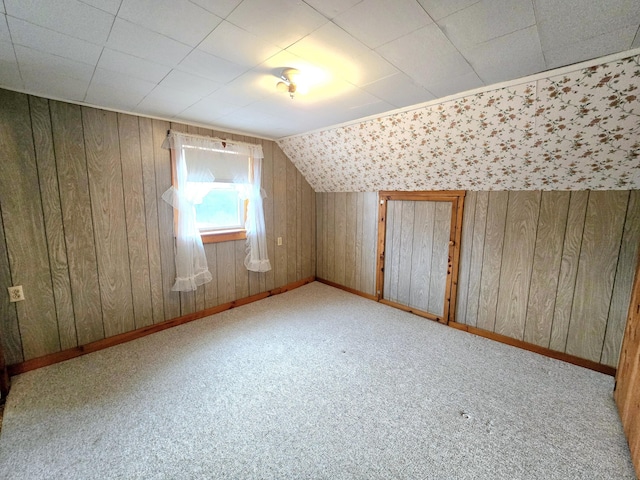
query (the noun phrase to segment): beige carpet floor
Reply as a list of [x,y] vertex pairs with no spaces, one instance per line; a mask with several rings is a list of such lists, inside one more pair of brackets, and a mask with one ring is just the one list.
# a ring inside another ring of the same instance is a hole
[[318,283],[115,347],[15,377],[7,403],[0,439],[0,479],[558,479],[634,479],[635,475],[612,396],[613,378],[468,334]]

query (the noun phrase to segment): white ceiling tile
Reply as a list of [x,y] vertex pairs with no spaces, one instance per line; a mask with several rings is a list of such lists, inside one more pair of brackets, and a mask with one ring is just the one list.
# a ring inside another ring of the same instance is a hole
[[44,75],[47,73],[55,74],[66,77],[74,78],[89,82],[93,74],[94,66],[42,52],[25,47],[16,45],[15,50],[20,70],[23,74],[27,73],[31,76]]
[[370,49],[333,23],[328,23],[288,48],[287,51],[301,58],[305,59],[335,76],[343,79],[355,85],[363,85],[396,73],[397,69],[376,52]]
[[398,73],[364,86],[363,89],[397,108],[408,106],[429,101],[435,98],[432,94],[422,87],[416,84],[406,75],[402,73]]
[[434,22],[415,0],[396,0],[392,2],[385,0],[364,0],[334,19],[335,23],[349,32],[355,37],[371,48],[375,48]]
[[309,5],[329,19],[332,19],[354,6],[363,0],[303,0]]
[[33,94],[40,95],[51,98],[62,99],[70,101],[83,101],[89,84],[88,80],[79,79],[60,74],[49,70],[39,71],[27,70],[29,71],[22,71],[22,76],[24,80],[24,89]]
[[225,84],[237,77],[248,70],[247,66],[242,66],[212,55],[206,53],[195,48],[177,67],[180,70],[210,79],[220,84]]
[[129,76],[122,73],[111,70],[107,70],[102,68],[97,68],[95,71],[91,81],[91,87],[98,85],[125,92],[131,92],[135,96],[140,96],[139,101],[156,87],[156,83],[149,81]]
[[497,83],[544,71],[546,67],[540,44],[536,26],[528,28],[482,43],[464,52],[465,57],[482,80],[487,84]]
[[98,67],[112,71],[122,73],[129,76],[156,83],[160,82],[171,70],[169,66],[162,65],[149,61],[124,53],[105,48],[98,63]]
[[80,0],[81,2],[95,7],[115,15],[120,7],[122,0]]
[[102,50],[101,46],[73,37],[68,36],[24,21],[10,16],[8,20],[13,41],[16,44],[85,63],[95,65],[98,61]]
[[118,13],[119,17],[193,47],[197,46],[221,21],[222,19],[201,7],[187,0],[123,0],[122,4]]
[[117,18],[115,22],[107,43],[109,48],[133,55],[143,59],[149,60],[161,64],[175,66],[193,49],[189,46],[160,34],[153,32],[133,23]]
[[484,84],[474,71],[458,76],[453,76],[443,81],[433,84],[425,85],[425,87],[437,97],[441,97],[456,94],[477,88],[482,87]]
[[328,21],[325,17],[303,2],[295,0],[245,0],[226,18],[229,22],[258,36],[262,37],[267,41],[280,47],[285,48],[313,31]]
[[4,2],[0,2],[0,13],[5,13],[5,11]]
[[275,90],[275,80],[272,89],[263,85],[265,75],[253,70],[247,72],[236,79],[231,83],[222,87],[207,97],[213,101],[221,101],[240,106],[245,106],[262,99],[272,94]]
[[160,83],[161,86],[181,91],[194,93],[199,96],[204,97],[210,94],[221,87],[222,85],[206,78],[177,70],[172,70]]
[[460,48],[473,45],[517,31],[535,24],[536,20],[531,0],[484,0],[436,22],[453,44]]
[[241,65],[252,67],[261,63],[266,59],[280,51],[280,48],[263,40],[259,37],[224,20],[197,48],[205,52]]
[[208,123],[219,117],[229,114],[241,108],[237,105],[225,102],[221,100],[217,100],[209,98],[204,98],[180,113],[179,118],[186,120],[190,120],[203,123]]
[[194,4],[198,5],[216,15],[222,18],[226,18],[243,0],[191,0]]
[[156,115],[166,117],[171,117],[180,113],[201,99],[198,95],[191,94],[164,87],[158,86],[138,104],[135,111],[151,115]]
[[87,91],[84,102],[99,107],[128,111],[133,111],[145,95],[130,89],[114,88],[106,85],[98,84],[92,82]]
[[616,52],[625,50],[631,43],[636,33],[636,26],[621,29],[617,31],[594,36],[571,45],[565,45],[556,49],[548,50],[544,52],[546,62],[548,68],[555,68],[569,64],[587,60]]
[[442,33],[436,24],[432,24],[382,46],[377,49],[380,54],[420,85],[439,83],[449,77],[455,77],[466,74],[472,71],[471,67],[464,58]]
[[640,47],[640,28],[638,28],[634,40],[632,44],[632,48],[636,48]]
[[1,15],[3,16],[0,16],[0,41],[11,42],[11,37],[9,31],[9,29],[7,23],[7,19],[5,15]]
[[438,20],[464,9],[480,1],[481,0],[417,0],[424,7],[427,12],[434,20]]
[[115,17],[106,12],[76,0],[4,0],[7,14],[53,30],[68,35],[97,43],[103,43],[107,38]]
[[20,90],[24,88],[22,80],[20,76],[13,46],[11,43],[0,41],[0,85],[4,87]]
[[561,2],[550,0],[534,0],[535,4],[542,47],[544,51],[556,49],[561,46],[575,44],[584,39],[632,26],[638,27],[640,23],[640,2],[625,0],[609,0],[605,1],[583,0],[565,0]]

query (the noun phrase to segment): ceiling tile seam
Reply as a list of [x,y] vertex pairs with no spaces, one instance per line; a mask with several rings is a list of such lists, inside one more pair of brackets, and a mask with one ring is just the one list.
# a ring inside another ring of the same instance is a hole
[[[110,15],[114,15],[114,14],[97,6],[93,4],[88,3],[84,0],[78,0],[79,2],[84,4],[87,6],[97,9]],[[122,3],[123,0],[120,0],[120,5],[119,3],[118,9],[116,13],[115,16],[117,16],[117,12],[120,10]]]
[[633,48],[632,47],[636,40],[638,40],[640,37],[640,25],[639,25],[635,35],[634,38],[629,46],[629,48]]
[[[13,40],[12,34],[8,24],[7,17],[6,13],[3,15],[6,26],[7,24],[7,29],[11,42],[11,46],[14,56],[16,64],[18,68],[18,73],[20,78],[23,90],[26,86],[22,71],[22,69],[19,60],[18,62],[17,54],[15,50],[16,45]],[[6,5],[5,7],[5,13],[6,11]],[[3,1],[4,6],[4,0]]]
[[89,90],[92,85],[100,60],[104,52],[106,43],[107,43],[111,35],[122,4],[122,0],[118,7],[118,9],[113,17],[112,24],[111,26],[105,42],[102,46],[99,56],[95,64],[91,77],[89,81],[82,101],[86,102]]
[[537,6],[535,0],[531,0],[532,6],[533,6],[534,16],[536,28],[538,35],[538,40],[540,44],[540,50],[541,50],[545,67],[548,69],[550,64],[545,53],[545,50],[542,48],[541,37],[539,29],[539,14]]

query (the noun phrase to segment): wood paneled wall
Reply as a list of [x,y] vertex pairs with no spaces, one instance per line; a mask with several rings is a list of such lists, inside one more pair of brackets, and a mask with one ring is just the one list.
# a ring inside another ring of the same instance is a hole
[[377,226],[378,218],[378,196],[376,192],[360,193],[351,192],[349,193],[316,193],[317,243],[317,277],[369,295],[375,295]]
[[[456,321],[540,346],[613,367],[617,366],[632,286],[640,237],[640,191],[577,191],[571,192],[531,191],[468,192],[465,200],[456,314]],[[375,294],[371,271],[376,259],[375,244],[368,241],[375,228],[375,216],[378,208],[376,193],[318,193],[316,202],[318,225],[318,277],[370,294]],[[395,295],[407,297],[411,292],[399,292]],[[411,272],[398,272],[408,278]]]
[[396,201],[387,201],[384,283],[383,299],[428,312],[441,317],[444,313],[444,304],[447,276],[452,204],[448,202],[418,201]]
[[[0,337],[9,365],[95,341],[285,285],[315,274],[315,206],[316,196],[302,176],[274,142],[43,99],[0,89],[0,149],[3,153],[3,170],[0,176],[0,293],[11,285],[23,285],[26,301],[9,304],[7,296],[0,304]],[[171,292],[175,274],[172,208],[160,198],[170,184],[170,153],[160,147],[168,128],[262,144],[264,150],[263,187],[267,195],[264,204],[271,272],[253,273],[244,269],[245,241],[234,241],[204,246],[214,280],[192,293]],[[283,246],[276,246],[277,237],[283,237]]]
[[458,295],[457,322],[469,325],[613,367],[617,366],[631,292],[640,238],[640,191],[584,191],[562,192],[519,191],[515,192],[469,192],[466,198]]

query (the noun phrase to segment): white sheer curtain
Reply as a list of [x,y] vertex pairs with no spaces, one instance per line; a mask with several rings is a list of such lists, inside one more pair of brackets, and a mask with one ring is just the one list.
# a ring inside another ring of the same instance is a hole
[[245,226],[247,235],[247,256],[244,263],[248,270],[256,272],[265,272],[271,270],[271,266],[267,252],[266,232],[264,220],[263,199],[263,191],[261,187],[262,158],[253,157],[253,167],[248,199],[249,199],[246,224]]
[[[176,266],[176,278],[172,291],[191,291],[196,290],[198,286],[211,281],[212,277],[209,271],[200,233],[196,224],[195,203],[208,193],[207,189],[187,189],[187,181],[199,182],[204,186],[211,183],[215,178],[211,171],[205,168],[194,168],[188,171],[183,140],[180,136],[175,135],[168,137],[169,142],[165,141],[163,147],[173,149],[175,157],[176,185],[171,187],[163,194],[162,198],[177,210],[175,262]],[[193,152],[200,155],[205,151]]]
[[[263,206],[263,192],[261,188],[261,176],[263,153],[261,145],[231,142],[213,138],[187,134],[171,131],[162,146],[173,149],[175,154],[177,188],[172,187],[163,194],[163,199],[178,209],[178,219],[176,237],[176,281],[172,289],[179,291],[190,291],[211,280],[199,230],[196,223],[195,205],[208,193],[206,185],[214,180],[229,183],[237,183],[243,198],[248,199],[247,214],[245,226],[247,237],[247,256],[244,263],[249,271],[264,272],[272,269],[267,254]],[[202,183],[203,188],[186,188],[187,180],[192,186],[194,182]],[[248,170],[248,165],[253,165],[251,175]]]

